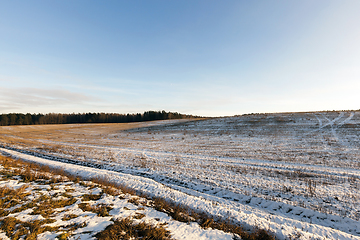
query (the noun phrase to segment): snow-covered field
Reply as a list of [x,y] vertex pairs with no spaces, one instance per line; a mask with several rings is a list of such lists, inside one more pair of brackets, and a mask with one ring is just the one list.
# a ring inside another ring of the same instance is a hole
[[[40,239],[44,240],[59,239],[104,239],[97,235],[116,220],[129,219],[133,225],[144,223],[155,228],[164,228],[172,239],[226,239],[231,240],[234,235],[218,230],[201,228],[198,223],[193,222],[189,224],[177,221],[173,219],[165,213],[155,210],[152,205],[152,201],[123,192],[115,188],[88,181],[72,181],[65,176],[30,170],[30,175],[38,175],[31,180],[26,179],[26,172],[25,168],[4,167],[0,165],[0,192],[1,196],[0,229],[0,239]],[[86,176],[94,175],[85,171]],[[19,170],[22,174],[17,173],[12,170]],[[160,239],[170,239],[170,238],[156,238]]]
[[314,238],[345,239],[360,239],[360,134],[360,111],[337,112],[258,114],[234,117],[191,121],[177,120],[127,124],[58,125],[50,126],[13,126],[0,128],[0,140],[4,146],[25,150],[32,154],[36,153],[37,157],[3,148],[4,152],[34,161],[47,161],[46,164],[55,165],[52,161],[39,158],[49,155],[75,160],[80,164],[91,163],[93,167],[101,167],[102,171],[91,168],[62,163],[65,169],[88,169],[81,174],[105,174],[142,191],[174,200],[190,207],[237,221],[249,226],[257,226],[271,230],[280,238],[287,238],[291,234],[300,233],[304,239]]

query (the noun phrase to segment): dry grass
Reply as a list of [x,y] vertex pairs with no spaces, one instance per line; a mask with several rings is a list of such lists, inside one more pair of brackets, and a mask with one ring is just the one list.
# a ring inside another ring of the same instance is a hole
[[99,200],[102,196],[104,194],[100,193],[98,194],[85,194],[82,196],[82,200],[85,201],[95,201]]
[[39,200],[36,207],[34,208],[33,209],[32,215],[41,215],[45,218],[52,216],[54,213],[55,212],[54,209],[59,208],[61,208],[72,205],[78,200],[76,198],[64,199],[58,200],[54,200],[47,196],[41,196]]
[[[77,124],[65,124],[43,125],[10,126],[0,126],[0,141],[6,145],[13,145],[11,144],[26,146],[36,146],[39,148],[50,148],[51,151],[57,151],[56,144],[44,146],[43,143],[37,141],[45,139],[57,142],[61,139],[61,141],[65,140],[71,142],[75,142],[81,139],[81,141],[85,140],[87,141],[91,140],[95,143],[105,135],[110,133],[133,129],[145,127],[151,125],[158,124],[160,125],[165,123],[169,120],[163,121],[144,122],[128,123],[121,123]],[[184,122],[197,120],[201,120],[203,119],[183,119],[177,121],[179,122]],[[90,134],[95,132],[97,134]]]
[[155,240],[171,240],[170,232],[162,226],[155,226],[142,222],[138,224],[134,224],[133,220],[129,218],[119,220],[115,220],[113,224],[109,226],[103,231],[95,235],[96,239],[108,240],[112,240],[123,239],[128,240],[132,239]]
[[[276,239],[268,232],[261,229],[256,229],[251,232],[245,231],[242,227],[235,223],[220,219],[214,219],[214,217],[202,212],[195,211],[186,206],[182,206],[178,204],[159,197],[151,197],[144,194],[138,193],[134,190],[122,185],[117,184],[106,178],[81,179],[77,176],[73,176],[62,169],[55,169],[6,157],[0,156],[0,164],[7,166],[8,170],[15,167],[22,167],[26,169],[22,171],[16,170],[15,172],[21,175],[24,181],[35,181],[39,178],[47,179],[51,182],[66,181],[80,182],[82,180],[89,180],[97,184],[104,192],[99,194],[86,194],[82,196],[83,201],[95,201],[100,199],[103,193],[117,194],[118,193],[126,193],[134,196],[127,201],[136,205],[153,207],[157,210],[168,214],[175,220],[183,222],[198,222],[202,228],[211,228],[220,230],[234,234],[234,236],[239,236],[245,240],[269,240]],[[132,220],[128,219],[126,220],[117,220],[110,226],[101,233],[97,235],[97,239],[119,239],[115,237],[123,236],[123,239],[130,239],[130,235],[123,235],[122,228],[128,229],[136,236],[143,236],[143,239],[170,239],[169,235],[166,230],[161,227],[156,227],[143,223],[134,226]],[[53,200],[46,196],[42,196],[35,202],[26,204],[19,208],[19,210],[28,207],[33,207],[33,214],[41,214],[44,218],[48,218],[54,214],[53,208],[59,208],[71,205],[75,203],[77,199],[73,198],[58,200]],[[109,216],[109,212],[112,208],[108,205],[101,204],[95,205],[91,205],[88,203],[80,203],[78,206],[84,211],[89,211],[103,217]],[[9,189],[0,189],[0,195],[12,192],[14,196],[16,191],[18,191],[18,196],[23,198],[27,195],[24,189],[13,190]],[[144,217],[140,212],[134,216],[139,219]],[[12,226],[10,223],[14,220],[9,219],[9,230]],[[6,216],[7,212],[0,213]],[[108,238],[102,238],[102,236],[108,236]],[[62,176],[54,177],[56,174]],[[160,238],[150,238],[156,236]],[[121,232],[116,233],[117,229]]]
[[62,217],[62,221],[67,221],[78,217],[78,215],[74,214],[67,214]]
[[6,233],[11,239],[16,240],[20,238],[21,237],[26,240],[36,240],[38,235],[46,231],[54,231],[58,229],[59,227],[42,226],[42,225],[54,222],[56,221],[51,219],[40,220],[36,220],[28,222],[23,222],[13,217],[8,217],[3,219],[2,220],[0,228],[0,229]]
[[27,187],[28,186],[24,185],[18,189],[14,189],[6,187],[0,187],[0,217],[2,217],[6,216],[10,213],[9,210],[5,210],[7,209],[15,206],[18,204],[22,203],[27,200],[25,199],[29,194],[29,193],[25,191]]
[[101,185],[102,187],[103,193],[106,193],[107,195],[116,196],[120,194],[121,192],[122,191],[118,191],[120,190],[112,186],[105,186]]
[[116,193],[116,192],[120,190],[121,192],[125,194],[136,195],[136,191],[133,189],[127,187],[127,186],[120,184],[116,183],[112,181],[108,178],[104,177],[98,177],[94,178],[88,179],[95,183],[99,184],[105,193],[107,192],[112,193],[109,195],[112,195]]
[[98,216],[105,217],[109,216],[109,211],[112,210],[112,207],[108,205],[102,204],[95,205],[91,205],[87,203],[81,203],[77,206],[84,211],[92,212],[97,214]]
[[194,221],[198,222],[201,227],[206,228],[211,228],[220,230],[240,236],[244,240],[274,240],[275,238],[272,234],[265,230],[256,228],[251,232],[245,231],[242,227],[235,223],[221,219],[214,220],[214,217],[202,212],[195,211],[185,206],[182,206],[173,202],[171,202],[161,198],[152,198],[152,202],[153,206],[156,210],[164,212],[170,215],[174,219],[178,221],[185,222],[190,222]]

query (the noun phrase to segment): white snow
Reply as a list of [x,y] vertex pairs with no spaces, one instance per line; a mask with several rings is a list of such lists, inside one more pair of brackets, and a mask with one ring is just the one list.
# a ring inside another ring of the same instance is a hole
[[[306,237],[320,238],[324,236],[328,236],[334,239],[338,238],[343,239],[360,239],[360,237],[347,233],[350,226],[356,231],[360,231],[360,226],[359,222],[348,219],[348,222],[339,220],[336,225],[339,230],[334,229],[330,226],[324,226],[314,223],[309,223],[280,215],[274,215],[266,211],[248,206],[228,200],[203,193],[199,193],[195,196],[173,189],[153,180],[142,177],[100,169],[96,169],[48,160],[20,153],[10,150],[3,149],[2,151],[19,158],[64,169],[70,173],[89,178],[96,177],[107,177],[113,181],[127,186],[134,189],[142,191],[151,195],[160,196],[191,207],[200,210],[207,212],[213,215],[218,215],[224,217],[228,217],[250,226],[260,226],[258,227],[269,229],[277,234],[277,236],[284,239],[295,231],[300,231],[306,239]],[[89,229],[94,230],[90,224]]]
[[[103,124],[100,128],[95,125],[80,125],[76,127],[60,129],[45,136],[36,135],[41,126],[31,126],[35,130],[32,144],[27,147],[13,145],[14,147],[77,160],[81,162],[101,165],[104,169],[96,169],[48,160],[5,149],[0,150],[24,159],[62,168],[85,177],[105,176],[113,180],[154,196],[160,196],[208,213],[237,221],[250,227],[255,225],[275,232],[279,238],[285,238],[297,232],[302,234],[303,239],[327,237],[331,239],[358,239],[360,235],[360,111],[342,112],[297,113],[277,114],[264,114],[214,119],[190,122],[178,121],[144,123],[145,127],[116,132],[116,124],[108,128]],[[8,136],[20,141],[24,139],[17,131],[16,127],[7,127]],[[39,150],[41,146],[55,147],[49,150]]]

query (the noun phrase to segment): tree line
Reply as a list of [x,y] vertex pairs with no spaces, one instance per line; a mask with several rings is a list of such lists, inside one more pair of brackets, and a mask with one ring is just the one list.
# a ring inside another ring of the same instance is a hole
[[181,114],[176,112],[154,111],[147,111],[143,113],[129,114],[107,113],[81,113],[63,114],[59,113],[37,114],[32,114],[28,113],[26,114],[18,113],[0,114],[0,126],[19,125],[29,125],[52,124],[64,124],[87,123],[122,123],[137,122],[158,120],[175,119],[179,119],[197,117],[197,116]]

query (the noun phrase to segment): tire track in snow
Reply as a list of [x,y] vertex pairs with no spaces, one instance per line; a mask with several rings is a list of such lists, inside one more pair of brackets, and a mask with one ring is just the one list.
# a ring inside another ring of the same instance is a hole
[[321,132],[321,130],[325,127],[329,125],[327,124],[323,125],[321,118],[319,118],[314,112],[314,115],[317,119],[319,122],[319,128],[310,132],[311,133],[313,133],[319,131],[319,134],[322,136],[320,137],[321,141],[326,149],[327,149],[331,152],[333,152],[333,149],[329,146],[328,142],[326,142],[325,138],[324,133]]
[[336,120],[340,119],[340,117],[336,118],[332,120],[331,120],[322,113],[320,113],[328,122],[327,126],[328,125],[330,126],[330,130],[332,134],[336,141],[339,141],[339,138],[336,132],[335,133],[334,125]]
[[338,117],[334,118],[336,119],[331,120],[325,117],[326,116],[322,113],[318,113],[321,115],[327,120],[328,120],[328,123],[324,124],[322,124],[322,122],[320,118],[314,113],[315,116],[319,122],[320,125],[318,129],[313,130],[307,133],[308,134],[312,133],[313,132],[319,131],[328,126],[332,126],[333,124],[344,116],[344,112],[341,112]]
[[354,117],[355,113],[353,112],[351,112],[348,118],[347,118],[341,122],[336,125],[337,129],[338,128],[347,123]]
[[322,125],[322,120],[315,114],[313,114],[317,119],[319,123],[319,127],[321,128],[323,124]]
[[[316,215],[321,214],[313,210],[304,208],[293,210],[295,206],[288,204],[267,200],[260,197],[253,197],[238,193],[236,193],[231,190],[220,186],[216,187],[215,186],[197,183],[192,187],[192,181],[187,182],[187,181],[181,178],[173,178],[165,176],[161,177],[161,175],[148,173],[140,171],[121,169],[114,168],[108,165],[99,163],[92,163],[55,157],[51,157],[50,155],[38,154],[13,148],[11,150],[34,156],[65,163],[75,165],[88,167],[96,169],[103,169],[111,171],[143,177],[157,182],[186,193],[190,193],[193,195],[206,194],[215,198],[220,199],[220,198],[235,204],[239,203],[248,206],[254,207],[263,211],[267,211],[273,214],[284,214],[288,217],[299,220],[304,219],[316,218],[314,220],[326,218],[322,216],[320,217]],[[331,215],[332,221],[336,223],[340,221],[341,217],[335,215]],[[273,166],[278,171],[282,169],[286,171],[289,169],[278,166]],[[208,192],[210,188],[214,189],[214,187],[219,194]],[[360,170],[358,172],[357,176],[360,176]],[[329,172],[324,172],[324,174],[329,174]],[[305,169],[301,168],[303,173]],[[207,159],[203,159],[204,161],[208,161]],[[269,166],[262,166],[266,168]]]
[[330,126],[330,132],[336,142],[348,149],[345,151],[350,151],[350,148],[352,148],[349,144],[345,143],[343,139],[339,137],[339,136],[336,131],[336,129],[340,128],[340,127],[348,122],[353,118],[355,112],[351,112],[347,118],[342,121],[338,123],[335,122],[339,121],[345,114],[344,112],[340,112],[339,116],[331,120],[325,114],[320,112],[319,114],[328,122],[325,124],[323,124],[322,119],[318,117],[316,113],[312,114],[315,116],[319,123],[319,128],[308,132],[305,135],[311,134],[315,132],[320,132],[318,133],[322,136],[321,140],[324,144],[327,149],[331,152],[335,152],[334,151],[331,147],[328,146],[332,146],[325,139],[324,133],[321,132],[325,127]]
[[[340,119],[340,116],[336,118],[333,120],[331,120],[327,117],[324,114],[320,113],[328,122],[329,126],[330,124],[331,132],[336,141],[341,145],[347,148],[347,151],[349,151],[351,147],[350,145],[345,143],[345,141],[341,138],[339,136],[336,131],[336,129],[340,128],[340,127],[348,122],[353,118],[354,114],[352,111],[347,118],[341,122],[340,123],[336,123],[336,121]],[[340,114],[341,116],[341,117],[345,114]],[[342,111],[341,113],[343,113]]]
[[[63,145],[79,147],[85,147],[97,149],[107,149],[113,151],[117,157],[122,153],[128,152],[137,155],[147,156],[150,159],[157,160],[161,158],[179,157],[182,159],[190,159],[207,164],[212,164],[217,161],[220,164],[249,167],[255,167],[266,170],[278,170],[295,171],[300,170],[303,172],[318,174],[328,174],[336,176],[351,177],[360,177],[360,170],[327,166],[315,165],[311,165],[299,163],[272,161],[268,160],[246,159],[230,157],[208,156],[193,154],[174,152],[166,152],[146,149],[128,148],[124,147],[106,146],[62,142],[61,144]],[[21,151],[20,149],[12,148],[8,148],[17,151]],[[46,141],[48,143],[58,143],[60,142]],[[0,147],[7,148],[5,147],[0,145]],[[109,163],[108,161],[103,163]]]
[[[349,122],[350,122],[350,120],[354,117],[355,113],[353,112],[351,112],[348,118],[347,118],[341,122],[336,125],[335,124],[335,129],[338,129],[345,124]],[[348,148],[348,152],[349,151],[353,148],[349,142],[345,143],[345,140],[341,138],[339,138],[342,144]],[[335,133],[335,130],[334,131]]]

